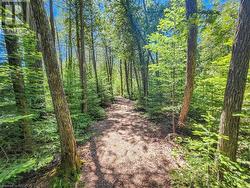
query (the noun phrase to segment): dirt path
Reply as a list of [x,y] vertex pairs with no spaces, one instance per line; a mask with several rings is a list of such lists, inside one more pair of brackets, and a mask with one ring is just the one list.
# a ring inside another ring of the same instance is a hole
[[117,98],[117,102],[108,109],[108,118],[95,124],[91,128],[96,134],[86,145],[79,148],[80,154],[85,163],[81,180],[85,183],[85,188],[101,188],[122,187],[131,188],[150,187],[154,188],[161,187],[170,187],[170,182],[168,174],[170,170],[179,166],[183,162],[180,160],[176,161],[171,155],[171,151],[174,146],[166,139],[159,126],[157,126],[150,122],[139,113],[134,110],[134,103],[123,98]]

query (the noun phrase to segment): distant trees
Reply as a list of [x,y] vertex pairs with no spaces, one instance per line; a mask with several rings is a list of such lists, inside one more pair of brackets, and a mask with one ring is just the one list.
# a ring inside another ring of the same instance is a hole
[[240,115],[242,108],[243,101],[245,88],[246,84],[250,58],[250,1],[246,0],[241,0],[240,5],[239,20],[232,52],[232,55],[228,75],[227,83],[224,96],[224,100],[223,109],[221,115],[220,124],[220,128],[219,133],[224,136],[229,138],[222,137],[219,141],[219,150],[233,161],[236,161],[236,157],[238,145],[239,127],[240,119]]
[[47,15],[42,0],[31,0],[31,5],[33,12],[35,12],[34,16],[41,38],[42,49],[45,66],[49,85],[58,126],[60,136],[61,152],[61,158],[60,173],[66,180],[76,179],[78,170],[80,166],[79,159],[76,149],[76,143],[72,126],[71,118],[62,83],[59,70],[58,63],[57,55],[52,34]]
[[186,80],[184,93],[183,102],[179,118],[178,125],[183,126],[187,117],[190,105],[194,87],[195,67],[196,61],[197,47],[197,43],[198,27],[196,22],[197,12],[197,1],[195,0],[186,0],[186,15],[188,22],[188,30],[189,28],[188,35],[188,44],[187,55],[186,76]]

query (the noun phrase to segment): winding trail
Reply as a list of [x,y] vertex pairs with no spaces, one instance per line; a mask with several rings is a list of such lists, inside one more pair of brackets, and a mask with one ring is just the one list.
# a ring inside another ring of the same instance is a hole
[[95,134],[92,138],[86,145],[79,147],[79,153],[83,161],[85,162],[81,179],[81,182],[84,182],[86,188],[110,188],[115,187],[120,188],[124,187],[129,188],[142,188],[150,187],[154,188],[161,187],[165,188],[170,187],[169,171],[182,165],[183,161],[175,158],[171,155],[171,151],[175,146],[165,138],[166,134],[160,127],[149,121],[141,114],[134,110],[134,104],[132,101],[122,98],[117,98],[115,103],[107,110],[108,117],[106,120],[98,122],[91,127],[91,129]]

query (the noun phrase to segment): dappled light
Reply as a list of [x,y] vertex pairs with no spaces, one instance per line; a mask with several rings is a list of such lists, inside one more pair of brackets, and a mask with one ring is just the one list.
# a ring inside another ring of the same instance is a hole
[[141,113],[135,111],[134,102],[123,98],[119,97],[111,107],[107,111],[108,116],[107,120],[102,121],[95,124],[90,129],[95,132],[95,136],[90,141],[87,145],[79,148],[80,155],[85,162],[84,165],[82,181],[86,183],[86,187],[162,187],[160,186],[169,187],[170,185],[170,181],[168,173],[173,169],[181,166],[184,162],[181,158],[176,158],[171,154],[174,147],[166,138],[167,135],[162,135],[160,127],[146,119]]

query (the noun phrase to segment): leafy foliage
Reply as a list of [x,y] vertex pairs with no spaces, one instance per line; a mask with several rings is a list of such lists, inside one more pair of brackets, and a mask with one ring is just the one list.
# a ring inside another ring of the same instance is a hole
[[[249,187],[249,183],[250,175],[248,170],[248,166],[243,165],[244,162],[240,160],[236,163],[227,158],[223,155],[219,153],[217,149],[218,139],[221,135],[216,134],[213,129],[218,123],[215,118],[209,114],[204,117],[206,121],[206,124],[194,124],[192,128],[194,129],[193,134],[193,138],[177,138],[178,142],[183,145],[183,148],[176,152],[184,156],[186,163],[184,167],[172,173],[173,181],[172,183],[173,187],[226,187]],[[223,180],[218,182],[218,174],[223,172]]]

